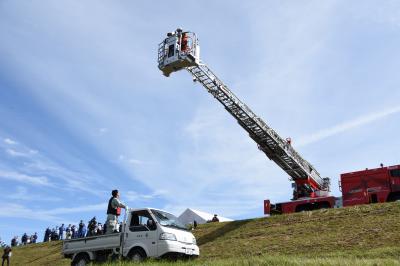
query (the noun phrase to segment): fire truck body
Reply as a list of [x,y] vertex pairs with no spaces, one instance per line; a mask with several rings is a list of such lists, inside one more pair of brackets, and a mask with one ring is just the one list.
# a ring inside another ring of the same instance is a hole
[[327,208],[332,208],[335,206],[336,198],[333,196],[327,196],[325,197],[319,197],[311,198],[313,197],[301,198],[296,200],[292,200],[287,202],[283,202],[274,204],[270,204],[270,200],[264,200],[264,214],[268,215],[271,214],[282,214],[313,210]]
[[372,203],[400,200],[400,165],[394,165],[396,166],[383,167],[372,169],[367,169],[365,170],[341,174],[341,179],[339,185],[342,191],[343,203],[343,207],[349,206]]

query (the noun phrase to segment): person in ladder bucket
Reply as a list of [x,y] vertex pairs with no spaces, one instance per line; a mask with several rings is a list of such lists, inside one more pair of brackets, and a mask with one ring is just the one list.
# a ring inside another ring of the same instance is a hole
[[106,234],[115,233],[113,232],[118,232],[118,217],[121,213],[121,208],[128,209],[128,207],[122,203],[119,199],[119,194],[118,190],[113,190],[112,192],[112,196],[108,202],[106,228]]
[[187,33],[183,33],[182,36],[181,51],[186,52],[188,52],[190,47],[189,46],[189,37]]

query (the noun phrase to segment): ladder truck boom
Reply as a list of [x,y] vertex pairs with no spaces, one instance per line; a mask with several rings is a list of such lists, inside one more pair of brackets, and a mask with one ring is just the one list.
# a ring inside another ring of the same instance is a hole
[[167,78],[171,73],[184,69],[190,72],[194,81],[201,83],[208,92],[214,96],[248,133],[251,138],[255,141],[259,149],[264,152],[269,159],[273,161],[289,175],[294,184],[293,200],[297,200],[304,197],[320,197],[328,195],[330,182],[328,178],[322,178],[316,169],[307,161],[291,146],[291,142],[282,138],[233,93],[211,70],[207,65],[200,60],[200,47],[196,34],[189,32],[184,32],[179,28],[174,32],[168,33],[166,38],[163,42],[159,44],[158,55],[158,67]]
[[235,95],[229,89],[204,63],[195,66],[185,68],[191,73],[195,80],[199,82],[206,88],[208,92],[214,96],[237,121],[249,134],[249,135],[257,144],[259,149],[265,153],[268,158],[272,160],[286,172],[290,176],[293,181],[300,179],[306,179],[310,178],[318,189],[325,189],[327,184],[314,167],[297,153],[288,141],[284,140],[246,105]]

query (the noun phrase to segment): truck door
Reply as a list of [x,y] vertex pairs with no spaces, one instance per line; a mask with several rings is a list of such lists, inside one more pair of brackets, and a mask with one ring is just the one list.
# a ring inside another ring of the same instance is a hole
[[372,194],[370,194],[369,203],[377,203],[378,202],[378,198],[376,193]]
[[[127,228],[128,233],[125,238],[124,245],[125,243],[125,249],[130,249],[135,246],[146,246],[147,257],[152,257],[157,256],[157,235],[156,226],[151,216],[147,210],[141,210],[139,211],[133,211],[131,214],[131,219],[128,230]],[[154,223],[149,222],[150,220]]]

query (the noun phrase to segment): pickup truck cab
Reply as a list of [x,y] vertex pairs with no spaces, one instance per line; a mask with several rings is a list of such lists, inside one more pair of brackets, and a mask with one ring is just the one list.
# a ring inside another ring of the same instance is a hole
[[154,258],[162,258],[197,257],[199,254],[199,249],[196,243],[196,240],[192,233],[186,229],[186,227],[179,222],[177,217],[165,211],[151,208],[144,208],[140,209],[130,209],[126,210],[121,232],[88,237],[64,240],[62,253],[64,257],[73,259],[71,265],[85,265],[92,261],[105,261],[110,257],[121,257],[130,260],[139,262],[149,257]]

